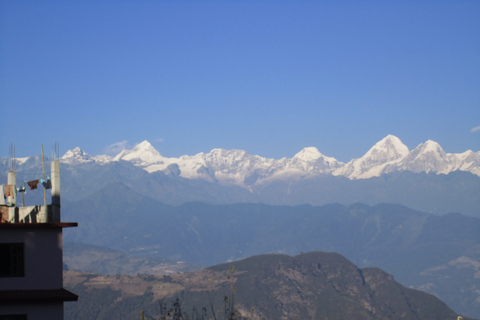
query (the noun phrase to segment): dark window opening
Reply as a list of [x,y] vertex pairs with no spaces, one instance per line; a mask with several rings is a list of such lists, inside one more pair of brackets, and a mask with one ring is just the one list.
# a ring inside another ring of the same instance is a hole
[[[24,243],[0,243],[0,277],[24,277]],[[0,320],[4,319],[0,317]]]

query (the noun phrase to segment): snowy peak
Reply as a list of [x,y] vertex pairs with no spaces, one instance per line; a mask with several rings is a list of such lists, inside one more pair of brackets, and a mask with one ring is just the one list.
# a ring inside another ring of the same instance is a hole
[[217,149],[213,149],[207,154],[202,154],[206,160],[210,161],[217,164],[232,164],[237,163],[240,161],[248,159],[251,155],[247,152],[243,150],[233,149],[234,150]]
[[323,154],[319,152],[317,148],[313,147],[308,147],[303,149],[292,158],[296,159],[309,162],[310,161],[314,161],[318,159],[323,157]]
[[400,139],[393,135],[389,135],[374,145],[362,158],[368,158],[372,162],[387,162],[401,158],[402,158],[408,155],[409,151],[408,147],[402,143]]
[[66,163],[74,164],[94,161],[94,159],[80,148],[81,147],[77,147],[75,148],[67,151],[60,159],[61,162]]
[[353,159],[346,165],[335,172],[334,175],[344,175],[351,179],[364,179],[379,176],[382,174],[387,172],[395,163],[400,161],[408,155],[409,153],[408,147],[402,143],[400,139],[392,135],[387,135],[387,136],[375,144],[365,155],[358,159]]
[[447,154],[448,157],[452,164],[451,171],[461,170],[462,171],[467,171],[480,176],[480,152],[474,152],[471,150],[462,153],[456,154]]
[[129,161],[137,165],[141,166],[145,166],[158,163],[164,163],[164,158],[160,154],[149,142],[146,140],[136,145],[132,150],[124,150],[114,157],[114,161],[124,160],[125,161]]
[[330,174],[333,170],[345,165],[332,157],[328,157],[319,152],[317,148],[313,147],[308,147],[303,149],[299,152],[291,159],[287,159],[287,162],[285,166],[285,170],[278,170],[280,171],[289,172],[287,171],[295,170],[303,175]]
[[430,172],[445,173],[452,164],[450,159],[438,143],[432,140],[428,140],[418,146],[405,157],[397,168],[401,170],[406,170],[418,173],[419,172]]
[[182,162],[180,163],[181,173],[182,177],[201,178],[210,181],[216,181],[228,184],[232,184],[243,185],[246,177],[256,170],[271,167],[273,159],[268,159],[257,156],[254,156],[243,150],[233,149],[234,150],[214,149],[206,154],[200,153],[192,157],[185,156],[180,158]]
[[444,156],[445,154],[444,150],[441,147],[437,142],[430,140],[428,140],[424,143],[419,145],[415,150],[418,149],[420,149],[422,153],[433,153]]
[[438,174],[446,174],[458,170],[470,172],[480,176],[480,152],[467,151],[459,154],[447,154],[436,141],[429,140],[421,144],[411,151],[395,135],[388,135],[367,151],[361,158],[351,160],[346,164],[338,161],[334,158],[325,156],[315,147],[308,147],[303,149],[292,158],[272,159],[250,154],[246,151],[235,149],[231,150],[219,149],[214,149],[207,153],[199,153],[193,156],[184,155],[178,158],[165,158],[146,140],[138,144],[132,150],[124,150],[114,157],[103,155],[92,157],[78,147],[69,151],[61,158],[62,162],[76,164],[91,162],[102,164],[114,161],[128,161],[150,173],[158,171],[162,171],[173,177],[177,176],[188,179],[201,179],[216,183],[227,184],[234,184],[246,187],[270,182],[274,180],[295,180],[323,175],[345,176],[350,179],[366,179],[397,171],[427,172],[434,172]]
[[146,140],[145,140],[141,142],[137,144],[136,144],[133,150],[137,151],[146,150],[152,151],[152,150],[158,153],[150,143]]
[[81,147],[77,147],[75,148],[67,151],[62,158],[62,159],[73,158],[91,158],[91,156],[89,155],[80,148]]
[[444,161],[446,158],[446,154],[439,144],[436,141],[429,140],[421,144],[414,149],[408,156],[408,162],[418,162],[430,160],[435,160],[439,161],[443,159]]

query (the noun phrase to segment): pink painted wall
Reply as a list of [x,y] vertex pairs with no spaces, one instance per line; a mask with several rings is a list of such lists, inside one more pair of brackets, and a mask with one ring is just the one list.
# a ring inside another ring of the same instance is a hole
[[63,281],[62,274],[63,268],[62,245],[62,228],[52,228],[42,229],[38,228],[26,229],[13,229],[3,228],[0,233],[0,243],[25,243],[25,277],[0,277],[0,290],[50,289],[59,289],[63,287]]

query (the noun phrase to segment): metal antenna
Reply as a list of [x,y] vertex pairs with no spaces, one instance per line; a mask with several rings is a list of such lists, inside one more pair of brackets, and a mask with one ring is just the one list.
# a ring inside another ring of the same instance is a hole
[[15,171],[16,167],[15,156],[15,147],[13,143],[10,144],[9,155],[9,171]]
[[55,142],[55,144],[52,148],[52,159],[55,161],[59,159],[60,150],[59,149],[59,143],[57,142]]

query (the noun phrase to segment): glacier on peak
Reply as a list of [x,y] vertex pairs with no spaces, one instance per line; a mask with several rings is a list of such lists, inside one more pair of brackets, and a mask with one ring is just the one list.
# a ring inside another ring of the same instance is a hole
[[278,170],[276,173],[277,176],[283,175],[294,174],[305,176],[313,174],[330,174],[334,170],[344,165],[343,163],[339,161],[332,157],[328,157],[319,152],[317,148],[313,147],[308,147],[303,149],[299,152],[291,159],[287,159],[283,170]]
[[[249,154],[247,151],[235,149],[231,150],[219,149],[214,149],[208,153],[200,153],[194,156],[183,156],[177,159],[173,158],[169,159],[170,164],[174,162],[178,164],[180,171],[180,176],[187,178],[202,178],[211,181],[219,181],[223,183],[243,185],[245,177],[251,172],[255,170],[261,170],[266,167],[271,167],[272,163],[275,159],[268,159]],[[158,167],[156,169],[164,170]]]
[[339,162],[335,158],[325,156],[315,147],[306,147],[291,158],[273,159],[251,154],[244,150],[236,149],[229,150],[217,148],[207,153],[202,152],[192,156],[184,155],[177,158],[165,158],[146,140],[139,143],[131,150],[124,150],[114,157],[110,157],[105,155],[92,157],[78,147],[69,151],[62,157],[62,161],[76,164],[92,161],[102,164],[114,161],[129,161],[150,173],[160,171],[171,176],[178,176],[189,179],[203,179],[208,181],[247,186],[258,184],[277,179],[294,179],[324,175],[344,176],[350,179],[366,179],[379,176],[386,173],[400,171],[448,173],[457,170],[467,171],[480,176],[480,152],[467,151],[459,154],[446,154],[437,142],[429,140],[410,151],[400,139],[393,135],[387,135],[367,151],[361,158],[353,159],[347,163]]
[[467,171],[480,176],[480,152],[474,152],[471,150],[462,153],[456,154],[447,154],[447,155],[452,163],[452,167],[451,170],[454,171],[459,170],[463,171]]
[[339,175],[348,177],[350,179],[366,179],[379,176],[384,173],[390,172],[389,171],[395,163],[399,162],[409,154],[409,150],[407,146],[403,144],[398,137],[392,135],[388,135],[378,142],[360,158],[352,160],[345,165],[334,172],[334,175]]
[[388,135],[388,136],[376,143],[361,159],[368,159],[370,163],[381,163],[393,161],[406,156],[409,154],[409,150],[407,146],[402,143],[400,139],[392,135]]
[[163,163],[164,159],[158,151],[146,140],[142,142],[137,144],[133,149],[129,150],[125,150],[121,151],[118,155],[113,158],[113,161],[117,161],[121,160],[133,162],[135,165],[142,166],[146,166],[158,163]]
[[238,149],[227,150],[225,149],[214,149],[206,154],[202,153],[197,155],[204,158],[207,161],[214,163],[218,165],[228,164],[232,164],[236,162],[246,160],[248,161],[251,156],[247,151]]
[[324,157],[322,153],[320,153],[318,149],[315,147],[306,147],[296,154],[295,154],[293,158],[305,161],[313,161],[318,159]]
[[87,162],[92,162],[94,161],[93,157],[88,154],[83,150],[79,147],[67,151],[60,159],[61,162],[66,163],[75,164]]
[[408,170],[416,173],[421,172],[430,173],[428,172],[446,173],[450,170],[447,169],[451,166],[451,162],[448,156],[437,142],[428,139],[426,142],[420,144],[407,155],[397,166],[397,170]]
[[77,147],[68,151],[61,157],[67,159],[65,158],[81,157],[85,157],[89,158],[90,156],[79,147]]
[[421,143],[413,150],[418,149],[423,153],[429,152],[440,153],[445,153],[441,147],[438,143],[432,140],[428,140],[424,143]]

